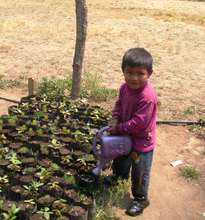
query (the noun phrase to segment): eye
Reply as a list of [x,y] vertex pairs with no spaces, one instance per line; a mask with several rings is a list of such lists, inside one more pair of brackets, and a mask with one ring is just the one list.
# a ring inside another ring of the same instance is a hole
[[126,72],[126,74],[131,75],[133,74],[130,72]]

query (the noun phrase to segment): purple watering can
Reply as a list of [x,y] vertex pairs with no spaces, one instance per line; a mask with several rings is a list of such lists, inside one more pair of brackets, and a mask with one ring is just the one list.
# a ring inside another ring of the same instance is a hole
[[[99,130],[98,131],[95,136],[93,142],[93,151],[98,161],[97,162],[97,167],[92,171],[94,175],[98,176],[100,175],[102,170],[108,162],[120,156],[127,155],[130,153],[132,146],[132,142],[131,138],[127,135],[118,135],[120,136],[113,135],[109,135],[105,132],[110,128],[107,126]],[[97,149],[97,141],[99,141],[100,145],[100,149]]]

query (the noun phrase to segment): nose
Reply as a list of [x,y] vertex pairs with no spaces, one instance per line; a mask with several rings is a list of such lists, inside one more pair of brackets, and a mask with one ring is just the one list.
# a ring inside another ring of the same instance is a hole
[[140,78],[136,75],[132,75],[131,77],[130,75],[130,80],[133,81],[138,81],[139,79]]

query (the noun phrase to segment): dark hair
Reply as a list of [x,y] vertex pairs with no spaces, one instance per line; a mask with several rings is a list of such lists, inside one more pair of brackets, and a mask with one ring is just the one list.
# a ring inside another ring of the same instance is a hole
[[128,50],[127,50],[124,55],[122,60],[122,64],[121,66],[123,73],[126,67],[126,66],[133,67],[141,67],[145,68],[148,72],[150,74],[152,74],[152,67],[153,59],[151,55],[148,51],[143,48],[132,48]]

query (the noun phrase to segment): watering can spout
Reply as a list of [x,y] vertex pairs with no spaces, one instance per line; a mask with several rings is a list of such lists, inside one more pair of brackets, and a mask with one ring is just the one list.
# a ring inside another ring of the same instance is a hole
[[92,173],[96,176],[100,176],[101,172],[101,169],[99,167],[95,167],[97,168],[93,169]]

